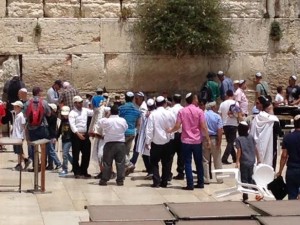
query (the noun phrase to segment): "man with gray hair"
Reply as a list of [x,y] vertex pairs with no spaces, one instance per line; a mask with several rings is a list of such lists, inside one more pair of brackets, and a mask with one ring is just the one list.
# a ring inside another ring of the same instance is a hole
[[63,105],[64,106],[69,106],[71,110],[74,108],[73,98],[76,96],[80,95],[79,94],[78,90],[77,90],[74,88],[72,86],[69,82],[64,82],[63,85],[64,90],[63,91],[59,97],[58,102],[58,103]]
[[[216,113],[217,109],[216,103],[214,100],[213,102],[207,103],[206,106],[205,116],[209,135],[211,141],[211,145],[210,148],[207,147],[206,140],[204,140],[203,151],[203,161],[204,175],[205,183],[209,184],[209,165],[208,163],[210,159],[210,155],[212,155],[215,169],[222,169],[221,154],[221,147],[223,128],[223,123],[220,115]],[[218,184],[219,183],[223,183],[223,179],[217,179]]]

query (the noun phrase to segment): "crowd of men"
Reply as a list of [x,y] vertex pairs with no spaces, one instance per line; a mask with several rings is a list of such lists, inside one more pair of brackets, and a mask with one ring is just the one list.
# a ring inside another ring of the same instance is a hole
[[[32,98],[27,99],[27,90],[17,75],[5,84],[3,97],[7,110],[2,119],[3,124],[10,123],[23,134],[18,137],[32,141],[44,138],[52,140],[47,146],[48,160],[47,170],[60,170],[59,176],[66,176],[68,172],[68,161],[72,166],[72,171],[75,178],[92,178],[88,171],[90,158],[95,159],[99,165],[99,173],[96,177],[99,181],[99,185],[105,186],[109,180],[116,178],[116,184],[120,186],[124,185],[125,177],[134,171],[140,153],[142,156],[147,174],[145,178],[153,181],[151,187],[155,188],[168,186],[171,179],[186,180],[185,190],[192,190],[196,188],[202,188],[210,182],[209,165],[212,156],[215,169],[221,169],[223,164],[235,163],[240,167],[240,160],[246,160],[242,149],[237,158],[236,151],[237,130],[243,120],[250,129],[249,133],[253,136],[259,156],[259,162],[270,165],[276,170],[277,146],[277,137],[280,133],[279,119],[273,115],[273,106],[269,88],[267,82],[263,81],[263,75],[259,72],[255,74],[256,92],[256,103],[250,114],[249,103],[245,90],[247,89],[246,80],[232,80],[221,71],[216,74],[211,72],[207,76],[207,80],[197,93],[190,92],[183,96],[177,92],[170,97],[163,94],[156,96],[147,96],[142,92],[134,93],[128,90],[125,94],[113,96],[98,88],[93,95],[87,95],[85,100],[69,82],[55,81],[43,98],[43,91],[38,87],[32,88]],[[286,104],[297,105],[300,101],[297,95],[300,89],[296,85],[297,76],[291,76],[289,85],[286,91],[286,96],[281,99],[275,98],[275,106]],[[280,164],[279,174],[281,174],[285,163],[289,166],[290,142],[284,142],[285,151]],[[15,169],[27,169],[33,160],[33,149],[29,144],[28,151],[28,158],[24,157],[24,167],[20,161]],[[63,162],[58,159],[55,149],[55,144],[60,135],[62,136]],[[172,173],[173,160],[175,153],[177,154],[177,173],[174,177]],[[300,157],[291,163],[296,169],[293,174],[299,173],[300,167]],[[223,132],[227,143],[223,156],[221,156],[221,146]],[[17,125],[14,119],[23,111],[24,120]],[[194,158],[195,170],[197,181],[193,180],[192,158]],[[17,150],[16,154],[24,154],[23,150]],[[57,121],[59,117],[61,122],[57,130]],[[293,155],[297,155],[297,149],[292,149]],[[217,183],[223,183],[222,179],[217,178]],[[116,174],[114,171],[113,161],[115,161]],[[233,162],[228,161],[230,154]],[[293,186],[291,182],[287,181],[288,185]],[[72,155],[68,154],[72,147]],[[297,138],[290,138],[296,142]],[[295,123],[296,132],[298,128]],[[160,173],[160,163],[162,168]],[[132,148],[133,152],[130,158]]]

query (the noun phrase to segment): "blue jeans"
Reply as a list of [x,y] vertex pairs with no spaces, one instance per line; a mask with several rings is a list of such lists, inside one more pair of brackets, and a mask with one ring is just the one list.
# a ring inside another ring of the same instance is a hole
[[299,193],[300,183],[300,178],[299,180],[300,174],[300,168],[291,168],[287,167],[286,176],[286,183],[287,187],[288,197],[289,200],[293,200],[297,199]]
[[[33,130],[28,130],[29,138],[29,139],[31,142],[34,141],[41,139],[45,139],[44,138],[48,139],[49,133],[47,127],[43,126],[41,126]],[[31,158],[34,163],[34,147],[31,145],[29,145],[28,148],[28,153],[30,160]]]
[[62,142],[63,156],[63,164],[62,168],[64,171],[68,171],[68,160],[71,164],[73,163],[73,159],[70,153],[69,152],[70,149],[72,145],[72,142],[70,141],[68,142]]
[[48,164],[51,165],[52,165],[52,162],[54,162],[56,166],[62,165],[61,164],[61,163],[57,156],[56,152],[55,151],[55,143],[50,142],[48,143],[47,143],[46,147],[47,151],[47,155],[49,156]]
[[194,161],[196,166],[197,176],[197,184],[201,186],[204,185],[204,177],[202,159],[202,144],[188,144],[182,143],[182,153],[184,162],[187,184],[188,187],[194,187],[193,177],[192,168],[192,156],[194,157]]

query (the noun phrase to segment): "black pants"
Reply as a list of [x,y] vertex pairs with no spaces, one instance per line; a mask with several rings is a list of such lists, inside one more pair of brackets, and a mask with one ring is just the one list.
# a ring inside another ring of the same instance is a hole
[[[73,165],[73,169],[74,175],[86,175],[88,174],[88,170],[90,158],[91,150],[91,143],[88,135],[84,135],[85,139],[86,140],[80,140],[76,134],[72,134],[71,140],[72,144]],[[79,165],[79,155],[81,151],[81,165]]]
[[[253,171],[253,167],[255,166],[246,166],[242,164],[240,166],[241,181],[242,183],[255,184],[254,180],[252,179]],[[248,194],[244,193],[243,194],[243,201],[248,200]]]
[[181,133],[175,133],[175,136],[173,140],[171,140],[172,149],[172,153],[171,164],[173,164],[173,158],[176,152],[177,156],[177,169],[178,175],[183,176],[184,176],[184,162],[182,154],[181,145]]
[[108,142],[104,145],[103,154],[103,167],[104,165],[103,174],[101,180],[107,181],[110,179],[111,175],[112,166],[113,160],[115,160],[117,173],[117,183],[121,183],[124,181],[125,175],[125,157],[126,147],[124,142]]
[[[171,171],[172,153],[172,149],[170,148],[171,144],[170,142],[167,143],[163,145],[159,145],[155,144],[152,141],[151,145],[151,149],[150,160],[153,170],[153,184],[156,185],[162,185],[166,186],[168,181],[169,176]],[[161,160],[162,168],[162,175],[160,178],[159,171],[159,163]]]
[[222,157],[222,161],[227,161],[230,154],[232,157],[232,159],[235,163],[236,159],[236,153],[234,147],[234,142],[236,138],[237,130],[237,126],[225,126],[223,127],[225,136],[226,137],[227,145]]

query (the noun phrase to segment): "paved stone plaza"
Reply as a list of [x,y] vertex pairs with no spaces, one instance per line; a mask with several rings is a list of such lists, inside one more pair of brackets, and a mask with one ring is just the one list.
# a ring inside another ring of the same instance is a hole
[[[94,179],[74,179],[71,174],[67,177],[62,178],[58,176],[58,172],[50,171],[46,171],[46,190],[52,193],[40,194],[35,194],[27,193],[26,190],[33,189],[33,182],[34,178],[33,173],[27,172],[22,172],[22,193],[18,192],[17,188],[0,187],[0,200],[0,225],[27,225],[77,225],[79,221],[88,221],[89,217],[88,213],[84,206],[89,205],[151,204],[157,204],[167,202],[193,202],[216,201],[241,200],[241,195],[236,195],[224,198],[216,199],[213,195],[214,191],[226,188],[233,185],[233,180],[224,180],[224,184],[217,184],[214,179],[210,185],[205,185],[205,189],[196,189],[192,191],[181,190],[181,187],[186,185],[185,181],[180,181],[172,180],[168,188],[151,188],[152,181],[144,179],[145,174],[141,171],[144,169],[142,160],[140,157],[135,173],[131,174],[126,178],[124,186],[116,186],[115,181],[108,182],[108,186],[104,187],[98,185],[98,180]],[[13,184],[17,185],[19,173],[11,169],[17,164],[17,157],[12,151],[11,147],[8,146],[6,151],[0,153],[0,185]],[[97,165],[92,161],[88,172],[95,176],[98,171]],[[222,150],[224,150],[226,142],[223,139]],[[235,165],[225,165],[224,168],[229,168]],[[173,172],[176,176],[176,171],[173,165]],[[254,196],[250,196],[250,200],[254,200]],[[61,159],[61,152],[59,148],[59,156]]]

